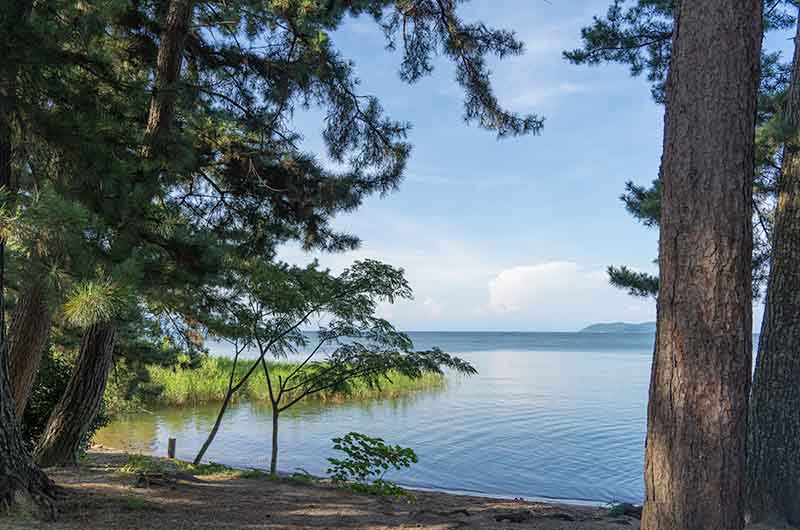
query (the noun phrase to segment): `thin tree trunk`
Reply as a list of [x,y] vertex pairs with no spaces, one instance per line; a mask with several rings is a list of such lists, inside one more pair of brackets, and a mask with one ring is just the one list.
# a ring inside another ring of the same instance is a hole
[[35,280],[22,292],[12,315],[8,338],[9,374],[12,394],[14,399],[17,418],[22,417],[42,359],[43,351],[49,335],[51,326],[51,313],[46,298],[46,293],[43,284]]
[[751,260],[752,246],[751,203],[754,166],[754,136],[762,27],[761,0],[696,0],[678,2],[667,91],[664,146],[661,170],[662,196],[658,322],[650,388],[645,466],[645,500],[642,530],[742,530],[744,521],[743,508],[747,401],[751,372],[751,329],[752,323]]
[[221,425],[222,420],[232,397],[233,393],[230,388],[221,406],[213,427],[198,453],[193,462],[194,465],[199,465],[201,462],[205,454],[215,438]]
[[779,180],[771,268],[748,419],[747,492],[748,519],[753,522],[763,522],[783,526],[800,524],[800,133],[800,21],[797,26],[792,79],[782,113],[783,121],[791,135],[785,142],[781,175]]
[[227,391],[214,425],[212,429],[193,462],[194,465],[199,465],[208,449],[215,438],[218,431],[227,408],[233,395],[243,383],[242,381],[234,387],[234,381],[239,357],[244,348],[240,348],[237,343],[236,351],[230,373]]
[[113,324],[95,324],[86,331],[81,342],[80,351],[75,368],[64,395],[49,418],[47,426],[35,449],[34,456],[37,463],[44,467],[75,463],[83,440],[100,407],[109,373],[112,366],[116,329]]
[[277,473],[278,442],[279,415],[280,411],[275,403],[272,407],[272,440],[270,466],[270,474],[274,477]]

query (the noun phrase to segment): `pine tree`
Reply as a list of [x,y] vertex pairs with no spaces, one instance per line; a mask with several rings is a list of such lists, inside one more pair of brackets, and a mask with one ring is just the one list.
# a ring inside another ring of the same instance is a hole
[[783,134],[780,173],[778,177],[770,271],[748,418],[747,493],[748,516],[751,522],[770,523],[780,526],[797,526],[800,521],[800,393],[797,383],[800,378],[800,328],[797,317],[800,313],[800,301],[796,298],[800,288],[800,124],[800,23],[797,23],[792,78],[780,112],[772,122],[777,135]]
[[[85,332],[73,373],[64,395],[53,412],[35,448],[34,455],[37,463],[44,467],[77,462],[80,444],[99,410],[112,364],[118,324],[114,314],[109,318],[99,319],[91,324]],[[157,57],[155,79],[144,135],[142,157],[145,163],[151,161],[155,155],[166,156],[167,139],[173,118],[183,52],[191,17],[193,1],[187,0],[171,0],[164,21]],[[148,175],[149,179],[157,179],[158,175]]]
[[751,362],[751,316],[752,188],[755,160],[755,123],[762,27],[760,2],[701,0],[679,3],[665,94],[666,104],[664,151],[661,167],[660,278],[657,333],[650,388],[645,463],[645,501],[642,520],[643,529],[742,530],[744,523],[745,433]]
[[[273,260],[278,245],[294,239],[308,249],[345,250],[357,247],[358,237],[331,229],[332,216],[358,207],[366,196],[391,192],[399,186],[410,150],[405,138],[409,125],[386,117],[376,97],[361,95],[351,63],[334,48],[330,35],[347,16],[372,16],[385,32],[389,48],[402,42],[401,78],[410,83],[431,72],[434,54],[441,53],[455,61],[457,79],[465,91],[465,119],[504,136],[539,132],[543,121],[536,116],[519,116],[501,109],[490,85],[486,57],[520,54],[523,46],[510,32],[462,22],[452,1],[426,0],[415,2],[268,2],[256,5],[249,1],[205,2],[147,0],[130,3],[78,3],[57,1],[46,5],[33,4],[36,37],[7,34],[6,46],[37,54],[16,77],[25,79],[25,90],[15,93],[15,113],[26,117],[18,123],[27,148],[14,150],[16,173],[29,175],[9,204],[18,244],[8,256],[17,305],[22,310],[26,293],[39,279],[53,277],[54,322],[70,331],[85,330],[73,381],[54,414],[37,452],[44,463],[62,462],[74,457],[75,442],[90,414],[78,414],[77,402],[91,412],[103,387],[117,333],[136,321],[177,322],[176,328],[201,325],[232,296],[237,287],[224,272],[226,263],[238,259]],[[331,171],[299,147],[300,135],[292,128],[291,113],[305,104],[324,108],[323,135],[329,154],[343,169]],[[36,248],[50,248],[62,207],[80,211],[65,242],[78,252],[48,254],[40,274],[22,275],[23,258]],[[50,215],[36,216],[44,204],[59,204]],[[53,167],[35,164],[39,150]]]
[[[3,479],[0,483],[0,511],[15,510],[23,499],[28,499],[42,516],[50,518],[55,515],[52,499],[53,485],[33,462],[23,443],[16,419],[7,370],[7,354],[8,348],[5,321],[5,256],[6,234],[0,232],[0,475]],[[3,201],[3,208],[7,207],[8,191],[12,185],[13,160],[12,155],[14,116],[16,111],[14,98],[17,88],[17,77],[21,58],[17,55],[6,55],[0,70],[0,191]],[[0,38],[5,50],[24,39],[32,2],[22,1],[6,7],[0,13]]]
[[[794,245],[795,224],[800,223],[800,212],[795,207],[794,145],[798,124],[794,116],[793,92],[800,68],[795,45],[795,57],[789,64],[781,63],[778,54],[762,54],[762,60],[756,160],[757,169],[754,187],[754,214],[753,291],[757,296],[767,283],[764,317],[758,349],[748,421],[747,490],[746,502],[748,519],[752,522],[773,522],[779,525],[796,524],[800,519],[800,498],[793,493],[800,491],[800,471],[792,463],[800,461],[798,440],[796,384],[800,354],[795,347],[798,309],[791,294],[795,291],[791,286],[800,283]],[[635,7],[623,12],[620,4],[614,4],[607,17],[584,30],[584,48],[567,54],[570,59],[580,62],[616,61],[630,64],[634,74],[647,70],[649,79],[655,83],[654,94],[660,95],[670,49],[666,37],[672,30],[671,4],[641,2]],[[629,212],[646,226],[658,226],[660,199],[659,181],[655,181],[651,187],[645,188],[629,183],[622,198]],[[658,278],[621,267],[609,267],[611,282],[635,295],[643,296],[658,295]],[[798,23],[791,8],[785,10],[782,1],[765,2],[765,29],[785,29]]]
[[[595,65],[606,63],[618,63],[629,66],[631,75],[636,76],[644,74],[652,84],[652,94],[656,102],[664,104],[664,86],[671,54],[671,42],[675,4],[674,0],[614,0],[604,17],[596,17],[591,25],[581,29],[583,47],[564,52],[564,57],[574,64]],[[771,206],[774,201],[777,178],[776,160],[779,142],[767,124],[778,110],[778,104],[788,85],[792,65],[781,62],[780,54],[763,51],[761,59],[761,78],[758,113],[760,128],[757,138],[757,177],[754,183],[754,219],[753,290],[755,296],[760,296],[766,283],[771,246]],[[620,197],[629,213],[646,227],[658,227],[660,186],[657,178],[647,188],[627,181],[625,191]],[[608,271],[611,284],[625,290],[634,296],[653,297],[657,295],[658,277],[635,271],[623,266],[611,266]],[[764,31],[791,29],[795,21],[790,8],[791,3],[784,0],[765,0],[764,5]]]

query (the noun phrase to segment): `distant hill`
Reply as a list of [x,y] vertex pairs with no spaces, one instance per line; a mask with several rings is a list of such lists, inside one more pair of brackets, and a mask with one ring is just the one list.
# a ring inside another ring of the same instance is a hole
[[581,333],[655,333],[656,327],[656,322],[633,323],[617,322],[611,323],[598,323],[590,325],[580,330]]

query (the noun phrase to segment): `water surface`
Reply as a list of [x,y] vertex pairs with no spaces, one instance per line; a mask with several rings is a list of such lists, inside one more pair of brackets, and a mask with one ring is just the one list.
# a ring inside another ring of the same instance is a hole
[[[381,437],[389,442],[413,447],[421,461],[409,470],[389,476],[405,486],[527,498],[538,497],[579,500],[640,502],[643,496],[642,470],[646,417],[646,403],[653,338],[650,334],[508,333],[410,333],[418,349],[436,346],[473,362],[480,375],[465,379],[451,377],[443,390],[416,393],[399,399],[337,404],[300,404],[281,415],[279,468],[288,472],[300,467],[313,474],[325,474],[327,457],[333,456],[330,439],[354,431]],[[168,436],[177,437],[179,458],[192,459],[215,419],[216,405],[196,408],[169,409],[122,417],[97,435],[96,442],[115,447],[164,454]],[[268,467],[271,415],[268,405],[241,403],[230,408],[217,439],[207,454],[207,459],[234,466]]]

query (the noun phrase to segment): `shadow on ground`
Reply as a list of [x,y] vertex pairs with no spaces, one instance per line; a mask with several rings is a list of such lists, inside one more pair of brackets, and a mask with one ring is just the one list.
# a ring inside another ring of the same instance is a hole
[[304,484],[286,479],[274,480],[267,478],[235,478],[219,475],[197,477],[185,474],[157,477],[151,480],[119,472],[128,459],[124,453],[103,451],[91,453],[80,467],[48,470],[50,475],[60,487],[59,520],[53,524],[21,519],[0,520],[2,530],[222,530],[294,530],[298,529],[357,530],[420,529],[424,530],[479,529],[596,530],[614,528],[639,529],[639,520],[629,516],[609,517],[606,509],[542,504],[422,492],[415,493],[416,501],[390,499],[356,494],[323,484]]

